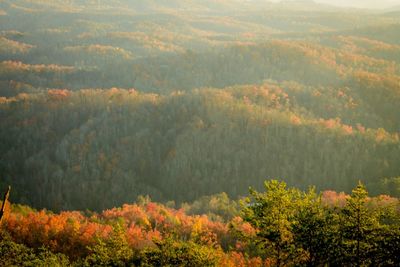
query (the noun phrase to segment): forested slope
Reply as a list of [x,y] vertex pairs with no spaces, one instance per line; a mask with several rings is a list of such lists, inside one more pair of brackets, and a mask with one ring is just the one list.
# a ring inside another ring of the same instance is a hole
[[[120,89],[69,91],[55,90],[8,99],[1,104],[2,138],[1,170],[5,178],[2,183],[15,185],[18,198],[34,205],[56,209],[99,209],[127,202],[141,194],[148,194],[159,200],[191,200],[200,196],[224,191],[233,196],[245,194],[249,185],[260,185],[266,177],[282,177],[291,184],[305,188],[309,185],[317,185],[319,189],[335,188],[345,191],[360,178],[369,183],[378,182],[380,178],[397,177],[399,170],[398,158],[400,151],[398,134],[392,134],[382,129],[367,129],[358,123],[344,124],[338,119],[323,119],[316,116],[300,104],[308,88],[297,88],[298,97],[290,96],[279,85],[265,84],[261,86],[247,86],[223,89],[203,89],[185,93],[179,92],[164,96]],[[359,118],[349,118],[349,121],[372,120],[361,113]],[[347,96],[339,96],[338,105]],[[346,113],[344,108],[336,111]],[[191,190],[185,190],[189,184]]]
[[11,183],[14,189],[13,200],[39,208],[47,207],[54,210],[87,209],[101,210],[131,202],[139,195],[150,195],[157,201],[187,201],[223,191],[235,198],[246,193],[250,184],[258,188],[266,178],[279,178],[303,189],[315,184],[318,190],[332,189],[349,192],[359,179],[367,183],[372,194],[384,193],[399,196],[400,158],[400,73],[399,18],[388,14],[353,9],[347,10],[311,3],[266,3],[262,1],[124,1],[33,1],[17,0],[0,2],[0,189]]

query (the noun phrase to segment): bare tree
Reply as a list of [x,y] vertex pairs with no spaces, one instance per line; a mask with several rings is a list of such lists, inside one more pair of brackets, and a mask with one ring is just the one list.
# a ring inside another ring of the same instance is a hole
[[8,186],[8,189],[4,195],[2,206],[0,212],[0,223],[1,223],[3,216],[5,212],[5,210],[9,196],[11,188],[11,186]]

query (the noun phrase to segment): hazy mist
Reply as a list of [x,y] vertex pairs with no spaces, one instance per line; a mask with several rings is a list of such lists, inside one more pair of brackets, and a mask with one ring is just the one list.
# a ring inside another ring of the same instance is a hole
[[350,7],[367,8],[375,8],[380,9],[389,8],[400,5],[400,0],[379,0],[381,1],[375,0],[350,0],[352,1],[344,0],[318,0],[314,2],[323,3],[324,3],[337,6],[346,6]]

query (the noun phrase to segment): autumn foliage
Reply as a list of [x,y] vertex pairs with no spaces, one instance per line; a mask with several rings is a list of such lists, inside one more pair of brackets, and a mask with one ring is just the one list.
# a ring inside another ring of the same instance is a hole
[[[371,248],[371,253],[381,253],[379,243],[382,238],[389,242],[398,242],[399,199],[383,196],[370,199],[359,186],[353,195],[338,194],[332,191],[325,192],[319,196],[312,193],[303,193],[294,189],[286,189],[284,182],[278,187],[273,181],[267,183],[266,193],[252,193],[253,200],[247,199],[242,206],[242,212],[228,220],[212,221],[207,215],[187,215],[183,209],[174,209],[151,201],[147,198],[140,198],[136,204],[125,205],[98,213],[88,212],[63,212],[56,214],[46,210],[36,211],[22,205],[14,205],[2,225],[4,242],[13,242],[34,250],[44,247],[53,255],[65,255],[69,260],[86,264],[117,264],[159,265],[175,263],[179,265],[258,266],[332,261],[339,256],[345,262],[350,255],[341,255],[340,249],[344,240],[330,239],[330,231],[342,231],[345,236],[348,228],[341,228],[340,221],[350,216],[347,220],[352,220],[350,212],[361,212],[353,209],[356,203],[362,203],[364,220],[371,220],[374,224],[366,224],[361,227],[369,227],[376,239],[362,241],[377,246],[376,250]],[[325,245],[333,246],[334,258],[330,259],[325,250]],[[388,251],[381,261],[392,262],[394,252]],[[315,238],[320,247],[318,254],[314,255],[313,244]],[[328,231],[320,234],[316,231]],[[384,236],[382,231],[388,231]]]

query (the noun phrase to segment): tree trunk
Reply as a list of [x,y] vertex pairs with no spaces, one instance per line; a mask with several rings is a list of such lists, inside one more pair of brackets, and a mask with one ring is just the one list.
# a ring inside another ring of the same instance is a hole
[[0,212],[0,223],[1,223],[5,210],[9,196],[11,188],[9,185],[8,189],[4,195],[2,206]]

